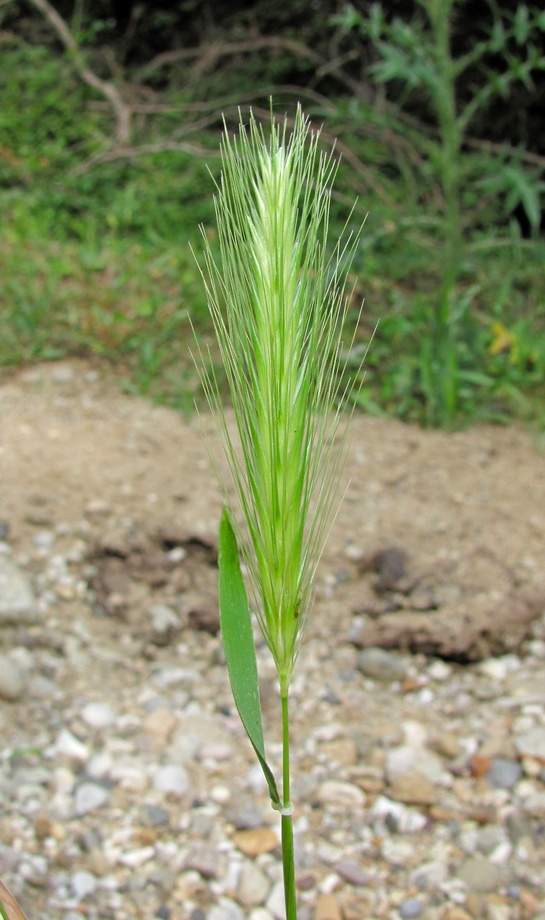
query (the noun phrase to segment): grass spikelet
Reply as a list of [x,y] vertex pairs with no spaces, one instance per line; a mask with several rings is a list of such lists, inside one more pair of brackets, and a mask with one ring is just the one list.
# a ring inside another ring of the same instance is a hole
[[[311,584],[336,488],[339,457],[332,445],[339,422],[339,350],[346,290],[338,266],[349,263],[355,240],[337,246],[331,258],[326,253],[331,187],[338,165],[333,157],[320,151],[319,140],[299,107],[292,131],[272,119],[267,135],[252,116],[235,137],[224,134],[222,145],[222,173],[215,200],[220,256],[218,264],[205,240],[208,300],[231,393],[238,434],[234,439],[220,410],[220,427],[239,505],[234,514],[262,630],[275,661],[283,690],[287,692],[298,650],[310,598]],[[220,406],[214,382],[207,393],[216,410]]]

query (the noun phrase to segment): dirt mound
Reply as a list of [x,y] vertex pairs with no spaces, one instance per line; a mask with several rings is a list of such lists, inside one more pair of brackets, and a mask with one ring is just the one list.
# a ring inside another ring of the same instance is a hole
[[[323,631],[332,616],[355,644],[400,647],[462,661],[508,652],[521,645],[531,622],[545,611],[545,574],[542,563],[545,540],[545,494],[544,457],[529,432],[481,426],[452,434],[422,430],[393,421],[357,416],[351,426],[351,445],[345,473],[346,495],[333,528],[319,573],[316,599],[327,615],[312,620]],[[16,549],[35,539],[39,530],[92,520],[91,559],[95,572],[90,579],[95,604],[138,627],[139,608],[183,594],[189,620],[216,628],[214,545],[221,498],[202,437],[202,426],[211,430],[210,419],[184,421],[177,413],[122,394],[101,369],[75,362],[40,366],[17,374],[0,388],[0,475],[3,497],[0,517],[10,529],[10,541]],[[177,583],[177,568],[168,562],[171,553],[192,553],[193,567],[184,569],[184,584]]]

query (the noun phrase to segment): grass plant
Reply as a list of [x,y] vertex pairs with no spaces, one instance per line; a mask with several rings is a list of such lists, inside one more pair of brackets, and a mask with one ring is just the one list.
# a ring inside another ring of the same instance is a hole
[[[236,424],[233,431],[221,409],[220,392],[213,378],[206,378],[208,397],[216,415],[231,476],[231,489],[225,486],[226,506],[220,528],[220,615],[230,679],[237,708],[264,771],[274,807],[281,812],[286,917],[296,918],[290,771],[289,688],[311,600],[313,578],[330,517],[343,455],[345,416],[339,411],[344,398],[340,355],[346,299],[345,275],[358,235],[340,242],[328,256],[327,243],[331,186],[336,172],[336,160],[320,151],[319,140],[298,107],[292,131],[272,118],[267,132],[252,117],[233,139],[225,132],[222,145],[222,171],[215,200],[220,259],[205,240],[207,296],[230,389]],[[265,753],[250,610],[241,571],[241,559],[248,570],[251,602],[277,669],[281,702],[283,759],[281,795]]]

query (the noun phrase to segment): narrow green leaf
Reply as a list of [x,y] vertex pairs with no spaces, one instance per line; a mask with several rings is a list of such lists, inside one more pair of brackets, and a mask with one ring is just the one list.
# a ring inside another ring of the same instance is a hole
[[0,902],[0,917],[4,920],[9,920],[9,918],[7,914],[1,901]]
[[220,621],[230,682],[236,706],[245,730],[258,758],[267,781],[273,807],[282,808],[274,776],[266,761],[260,702],[255,646],[247,597],[241,571],[237,542],[228,511],[225,507],[222,515],[219,534],[219,593]]

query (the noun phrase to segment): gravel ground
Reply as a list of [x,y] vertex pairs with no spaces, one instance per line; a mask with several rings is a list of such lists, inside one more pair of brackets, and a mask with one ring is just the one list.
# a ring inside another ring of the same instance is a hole
[[[278,820],[233,707],[217,625],[215,532],[222,504],[197,422],[122,394],[101,368],[65,362],[21,372],[0,386],[0,730],[0,873],[32,920],[158,917],[170,920],[283,920]],[[357,418],[353,424],[346,497],[318,574],[315,602],[292,690],[293,785],[300,920],[421,919],[426,920],[545,920],[545,579],[543,571],[545,484],[543,454],[525,431],[478,428],[448,436],[381,420]],[[279,706],[274,673],[266,648],[257,643],[269,759],[279,763]],[[364,640],[388,623],[386,649]],[[454,624],[448,642],[440,644],[446,623]],[[416,615],[431,625],[408,630]]]

